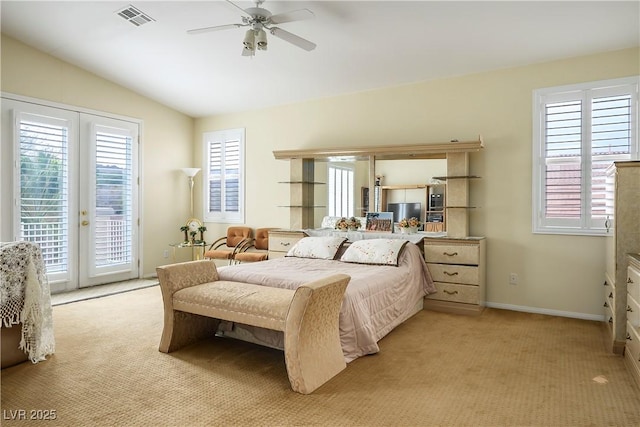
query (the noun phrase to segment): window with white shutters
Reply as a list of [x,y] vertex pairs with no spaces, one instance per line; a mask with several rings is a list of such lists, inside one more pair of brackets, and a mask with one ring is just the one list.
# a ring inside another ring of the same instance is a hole
[[637,125],[638,121],[638,78],[631,78],[536,90],[534,94],[533,187],[533,231],[540,233],[579,234],[605,234],[605,171],[613,161],[636,159],[638,155]]
[[352,167],[329,165],[328,168],[328,216],[349,217],[354,216],[354,170]]
[[212,222],[233,223],[244,223],[244,129],[234,129],[222,131],[209,132],[204,134],[204,186],[205,193],[204,198],[204,220]]

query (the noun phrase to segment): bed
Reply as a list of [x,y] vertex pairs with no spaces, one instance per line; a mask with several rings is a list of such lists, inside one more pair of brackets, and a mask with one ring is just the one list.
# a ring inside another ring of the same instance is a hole
[[[420,310],[425,296],[436,291],[419,246],[407,241],[378,239],[355,242],[347,247],[343,246],[344,239],[336,237],[306,237],[296,244],[286,257],[266,261],[228,266],[219,268],[219,279],[294,289],[304,283],[338,273],[348,274],[351,278],[343,302],[340,314],[340,338],[345,360],[349,362],[359,357],[379,352],[378,341],[400,324]],[[227,325],[221,325],[221,333],[276,348],[283,348],[283,338],[281,333],[265,330],[244,325]],[[318,250],[318,246],[329,247],[326,251]]]

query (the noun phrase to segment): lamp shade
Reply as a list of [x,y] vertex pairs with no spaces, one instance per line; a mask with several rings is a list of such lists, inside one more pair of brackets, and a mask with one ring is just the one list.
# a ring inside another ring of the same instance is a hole
[[253,51],[255,50],[254,42],[255,44],[255,34],[254,30],[250,29],[246,31],[245,37],[243,42],[244,48]]
[[189,177],[194,177],[200,170],[200,168],[182,168],[182,171]]
[[257,47],[258,50],[267,50],[267,39],[266,32],[262,29],[260,29],[256,34],[255,40]]

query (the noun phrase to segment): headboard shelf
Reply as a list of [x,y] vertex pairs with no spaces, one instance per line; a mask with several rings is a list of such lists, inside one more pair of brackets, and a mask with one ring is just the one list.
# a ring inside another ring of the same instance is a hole
[[382,160],[415,159],[446,159],[448,153],[479,151],[484,147],[482,137],[478,135],[478,139],[473,141],[454,141],[442,143],[411,145],[375,146],[359,147],[320,148],[312,149],[290,150],[277,150],[273,152],[275,158],[284,160],[289,159],[333,159],[366,160],[373,156],[377,159]]

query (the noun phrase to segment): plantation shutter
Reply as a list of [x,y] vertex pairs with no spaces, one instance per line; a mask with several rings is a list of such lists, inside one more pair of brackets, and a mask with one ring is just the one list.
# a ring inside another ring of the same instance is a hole
[[70,125],[67,120],[21,113],[18,118],[20,178],[19,206],[20,239],[34,242],[40,245],[47,270],[51,277],[57,274],[65,276],[69,269],[69,185],[68,181],[69,157],[69,141]]
[[540,157],[534,170],[534,184],[537,175],[540,188],[533,188],[537,198],[533,207],[537,209],[534,229],[549,231],[556,229],[566,231],[577,230],[596,233],[604,231],[604,221],[606,213],[605,171],[614,161],[629,160],[636,156],[637,84],[605,84],[601,87],[552,91],[553,87],[538,97],[537,111],[540,115],[540,140],[538,148]]
[[626,93],[625,95],[594,98],[592,102],[591,122],[592,180],[591,218],[605,218],[606,214],[605,209],[606,199],[605,172],[613,161],[630,159],[632,148],[632,97]]
[[243,203],[243,169],[244,165],[243,148],[243,130],[230,131],[212,132],[205,135],[207,151],[206,179],[208,183],[206,198],[205,220],[235,223],[240,223],[244,222]]
[[582,175],[581,171],[582,121],[582,102],[580,100],[566,102],[552,103],[545,105],[545,154],[546,164],[544,189],[545,187],[545,210],[546,218],[562,218],[579,219],[581,214]]
[[95,268],[108,266],[112,269],[117,269],[132,262],[133,233],[132,212],[133,201],[132,154],[132,135],[125,129],[117,129],[101,126],[95,126],[96,145],[95,152],[95,189],[96,193],[95,204]]

